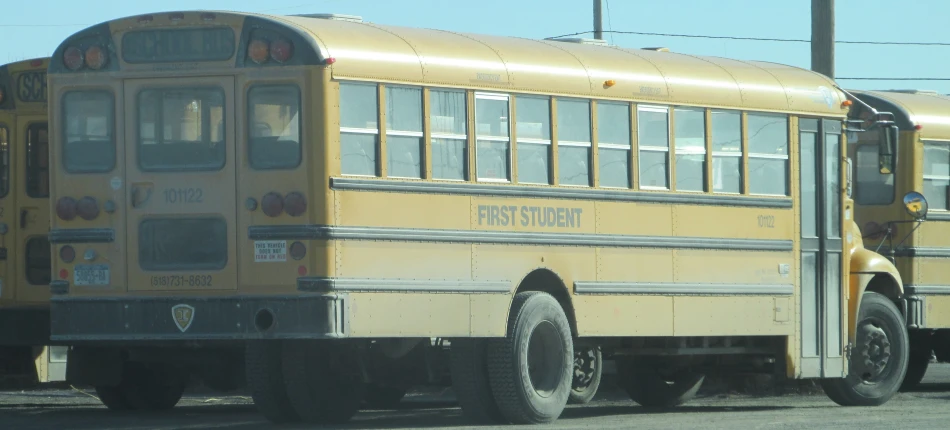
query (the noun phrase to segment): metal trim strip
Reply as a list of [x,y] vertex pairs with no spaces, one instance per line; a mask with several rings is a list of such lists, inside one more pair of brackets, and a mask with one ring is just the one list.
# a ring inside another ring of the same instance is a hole
[[905,285],[905,295],[915,295],[919,294],[924,295],[950,295],[950,285]]
[[707,205],[724,205],[746,207],[773,208],[792,208],[792,199],[788,197],[778,197],[772,198],[731,195],[709,195],[644,192],[625,190],[561,188],[544,186],[497,185],[480,183],[479,184],[451,182],[403,181],[333,177],[331,181],[331,189],[346,191],[366,191],[441,194],[453,194],[526,198],[550,198],[582,200],[686,204]]
[[57,244],[82,243],[110,243],[115,241],[115,231],[111,228],[81,228],[79,229],[52,229],[49,234],[49,239],[50,243]]
[[789,296],[794,294],[794,286],[790,284],[724,284],[702,283],[652,283],[630,282],[576,281],[574,284],[575,294],[616,294],[639,295],[778,295]]
[[509,281],[478,281],[456,280],[379,279],[367,278],[338,278],[316,277],[302,277],[297,279],[297,289],[306,292],[403,292],[450,293],[510,293],[513,284]]

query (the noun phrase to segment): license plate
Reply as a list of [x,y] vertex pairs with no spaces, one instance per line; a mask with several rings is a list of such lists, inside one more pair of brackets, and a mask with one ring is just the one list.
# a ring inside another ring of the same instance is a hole
[[108,265],[98,265],[78,264],[74,270],[74,284],[78,286],[97,285],[110,285],[110,269]]
[[255,241],[255,262],[282,262],[287,261],[287,250],[286,241]]

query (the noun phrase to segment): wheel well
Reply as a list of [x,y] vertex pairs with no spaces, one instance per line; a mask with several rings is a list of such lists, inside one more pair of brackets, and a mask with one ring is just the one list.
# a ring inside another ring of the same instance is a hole
[[525,291],[535,291],[544,292],[551,295],[558,301],[566,315],[573,335],[577,337],[577,330],[574,311],[569,292],[562,279],[553,272],[547,269],[536,269],[527,275],[521,282],[515,294]]
[[877,273],[871,280],[865,289],[866,292],[873,292],[881,294],[888,298],[897,304],[901,296],[901,292],[897,282],[890,274],[882,273]]

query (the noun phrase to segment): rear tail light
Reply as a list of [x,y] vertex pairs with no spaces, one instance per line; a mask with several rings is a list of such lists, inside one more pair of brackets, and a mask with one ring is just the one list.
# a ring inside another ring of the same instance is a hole
[[137,20],[138,23],[149,23],[153,21],[153,16],[151,15],[142,15],[144,16],[140,16]]
[[91,197],[87,196],[80,199],[76,205],[78,215],[85,220],[92,220],[96,218],[99,214],[99,208],[97,203],[95,199]]
[[62,261],[66,263],[71,263],[75,260],[76,255],[75,251],[73,247],[69,245],[64,245],[60,250],[59,255]]
[[264,214],[270,217],[277,217],[283,212],[284,206],[283,198],[277,192],[270,192],[263,196],[261,203],[261,207]]
[[216,19],[216,15],[213,13],[201,13],[200,17],[202,21],[213,21]]
[[293,55],[293,45],[290,41],[282,39],[278,39],[271,42],[269,47],[270,53],[270,57],[278,63],[282,63],[291,59]]
[[175,22],[179,21],[184,19],[184,13],[178,12],[174,13],[170,13],[168,17],[170,21]]
[[107,52],[101,47],[97,45],[93,45],[86,49],[85,54],[85,64],[91,69],[98,70],[106,66],[109,58]]
[[298,241],[291,244],[289,251],[292,258],[296,260],[300,260],[304,258],[306,254],[306,246],[301,242]]
[[77,204],[76,200],[70,197],[61,197],[57,202],[56,206],[56,210],[57,216],[61,219],[65,221],[69,221],[75,218],[77,214]]
[[63,62],[66,68],[72,71],[78,70],[82,67],[84,62],[83,53],[80,49],[74,46],[70,46],[64,50],[63,57]]
[[264,40],[256,39],[250,42],[248,46],[247,55],[254,63],[261,64],[267,61],[268,57],[270,56],[269,51],[269,46]]
[[305,197],[300,192],[291,192],[284,198],[284,209],[288,215],[295,217],[302,215],[306,210],[307,205]]

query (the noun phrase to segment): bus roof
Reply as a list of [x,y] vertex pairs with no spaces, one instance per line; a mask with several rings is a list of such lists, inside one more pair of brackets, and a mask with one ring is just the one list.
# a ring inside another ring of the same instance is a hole
[[[830,78],[804,69],[771,63],[748,61],[572,42],[458,33],[449,31],[381,25],[339,15],[282,16],[212,11],[174,12],[176,22],[172,24],[160,14],[151,14],[146,21],[133,17],[106,22],[114,39],[116,33],[145,28],[178,27],[206,27],[213,24],[199,18],[214,16],[218,23],[245,18],[244,38],[251,23],[280,27],[312,46],[295,48],[295,52],[312,51],[318,65],[333,57],[332,74],[333,78],[468,88],[485,91],[539,93],[684,105],[697,105],[741,109],[787,112],[842,117],[848,112],[840,104],[846,99]],[[241,40],[238,45],[246,47],[247,40]],[[56,52],[61,53],[67,40]]]
[[920,131],[922,138],[941,139],[950,139],[950,96],[938,94],[934,92],[910,91],[902,90],[874,91],[855,90],[853,94],[879,111],[886,111],[894,114],[899,128],[903,130],[912,130],[917,124],[922,127]]
[[46,72],[49,62],[49,58],[34,58],[0,65],[0,110],[10,110],[15,109],[17,103],[46,103]]

